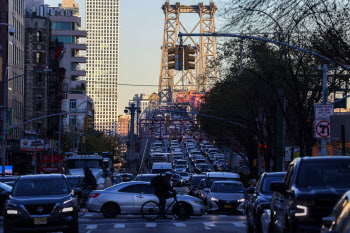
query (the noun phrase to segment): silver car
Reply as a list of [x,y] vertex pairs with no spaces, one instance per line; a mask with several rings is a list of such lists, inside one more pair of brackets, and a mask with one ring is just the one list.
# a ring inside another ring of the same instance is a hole
[[[116,185],[111,187],[104,190],[98,190],[92,191],[87,202],[86,206],[88,211],[101,213],[107,218],[111,218],[115,217],[119,214],[141,214],[141,208],[144,203],[148,201],[155,201],[158,203],[159,201],[157,197],[154,193],[154,188],[147,182],[134,181],[132,182],[127,182]],[[178,201],[187,203],[191,207],[192,211],[192,215],[201,216],[205,214],[206,208],[204,204],[200,199],[186,195],[179,195],[178,193],[177,197]],[[167,200],[168,206],[173,201],[173,197]],[[172,214],[170,209],[168,214]]]

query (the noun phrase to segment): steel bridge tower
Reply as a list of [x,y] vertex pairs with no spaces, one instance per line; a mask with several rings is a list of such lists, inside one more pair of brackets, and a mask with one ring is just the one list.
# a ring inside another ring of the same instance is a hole
[[[194,90],[200,92],[205,92],[211,89],[218,79],[218,74],[216,64],[216,40],[214,36],[199,37],[201,38],[184,37],[184,45],[190,44],[196,48],[197,55],[196,62],[196,70],[191,70],[177,71],[168,69],[168,48],[176,46],[179,32],[190,33],[198,32],[203,33],[215,33],[215,25],[214,16],[217,9],[214,3],[210,3],[210,5],[203,5],[203,3],[199,3],[198,5],[182,5],[178,2],[174,5],[170,5],[169,0],[162,6],[165,16],[165,20],[160,71],[159,86],[160,99],[164,102],[173,102],[173,98],[178,92]],[[180,21],[180,15],[192,13],[198,14],[199,20],[195,26],[189,30],[185,27],[185,23]]]

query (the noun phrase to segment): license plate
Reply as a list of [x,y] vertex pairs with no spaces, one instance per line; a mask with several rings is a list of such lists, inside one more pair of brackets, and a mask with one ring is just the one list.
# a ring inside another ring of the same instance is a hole
[[47,218],[34,218],[34,224],[37,225],[42,225],[47,224]]
[[224,208],[228,208],[226,209],[231,208],[233,207],[230,205],[224,205]]

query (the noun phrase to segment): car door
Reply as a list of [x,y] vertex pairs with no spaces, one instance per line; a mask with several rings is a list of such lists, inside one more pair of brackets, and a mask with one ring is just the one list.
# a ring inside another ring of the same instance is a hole
[[159,199],[157,197],[154,193],[154,189],[150,184],[146,183],[144,184],[136,184],[135,187],[134,199],[135,213],[141,213],[141,211],[142,205],[148,201],[154,201],[158,203],[159,203]]
[[122,215],[123,214],[131,214],[135,213],[134,195],[136,194],[136,187],[134,187],[138,184],[132,184],[120,189],[118,192],[119,195],[115,196],[119,199],[117,200],[121,210]]

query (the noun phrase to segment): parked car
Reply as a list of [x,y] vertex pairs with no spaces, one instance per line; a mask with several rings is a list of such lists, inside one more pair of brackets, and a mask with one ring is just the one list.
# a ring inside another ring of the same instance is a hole
[[350,190],[343,195],[337,203],[330,216],[329,217],[325,217],[321,220],[323,225],[321,229],[321,233],[331,233],[329,232],[336,233],[342,232],[346,233],[350,232]]
[[297,158],[290,163],[287,173],[283,181],[279,182],[272,182],[270,186],[271,191],[275,191],[271,203],[271,228],[277,232],[320,232],[323,217],[327,217],[332,210],[338,200],[346,191],[350,189],[350,156],[323,156],[321,157],[311,157]]
[[245,202],[245,198],[244,187],[241,182],[233,181],[215,181],[212,186],[209,192],[207,199],[207,213],[218,212],[224,212],[243,213],[236,208]]
[[[154,188],[150,184],[146,182],[141,182],[135,181],[133,182],[122,183],[111,187],[104,190],[92,191],[89,198],[87,203],[87,207],[90,212],[94,212],[101,213],[107,218],[113,218],[121,214],[141,214],[141,208],[144,203],[148,201],[154,201],[158,203],[159,201],[157,197],[154,193]],[[200,200],[194,197],[183,195],[177,194],[177,200],[186,203],[188,210],[192,215],[196,216],[200,216],[204,215],[206,211],[204,203]],[[169,204],[173,201],[173,197],[167,200],[167,204]],[[172,212],[170,208],[169,213]]]
[[8,193],[8,199],[5,204],[3,225],[4,229],[4,233],[16,232],[25,230],[28,231],[30,230],[34,232],[41,231],[60,231],[76,233],[79,232],[78,216],[78,208],[76,198],[74,195],[81,195],[81,189],[70,190],[68,182],[64,175],[58,174],[51,174],[49,175],[31,175],[19,177],[10,193]]
[[192,196],[195,196],[195,192],[197,189],[197,187],[201,180],[205,178],[205,175],[193,175],[191,176],[189,181],[190,185],[189,189],[188,194]]
[[[0,182],[0,193],[5,192],[10,193],[12,189],[12,187],[4,183]],[[6,202],[7,198],[7,196],[5,195],[0,195],[0,216],[4,215],[3,214],[4,204]]]
[[272,196],[273,193],[271,192],[270,187],[271,182],[279,181],[283,181],[284,175],[285,177],[286,172],[274,172],[272,173],[263,173],[257,183],[256,187],[251,187],[247,188],[248,197],[247,200],[246,207],[247,223],[248,233],[253,232],[261,232],[262,230],[261,217],[265,209],[270,208]]

